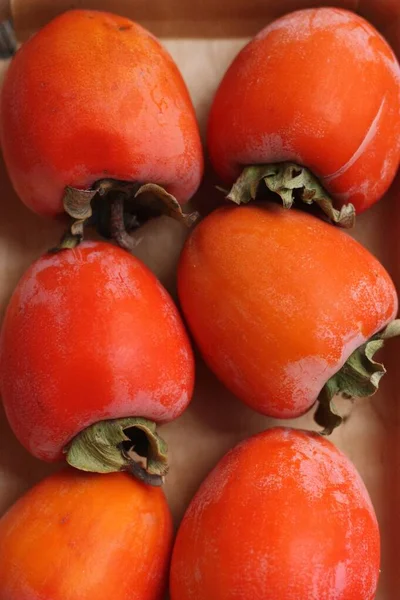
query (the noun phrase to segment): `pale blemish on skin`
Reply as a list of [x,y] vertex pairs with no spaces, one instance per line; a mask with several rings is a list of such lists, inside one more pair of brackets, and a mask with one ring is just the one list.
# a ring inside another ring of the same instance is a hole
[[346,11],[339,11],[335,9],[327,8],[323,9],[306,9],[287,14],[271,23],[256,35],[256,39],[264,39],[273,32],[279,31],[284,34],[288,41],[299,41],[310,36],[313,32],[330,28],[336,28],[340,25],[347,24],[354,20],[354,15]]
[[[179,385],[172,381],[163,385],[160,390],[139,390],[133,396],[126,381],[114,381],[113,392],[113,399],[110,403],[107,410],[108,415],[102,418],[121,418],[131,416],[126,414],[127,402],[133,407],[138,415],[145,415],[151,420],[161,423],[175,419],[184,411],[190,400],[189,396],[187,391],[183,389],[185,382]],[[166,406],[163,401],[174,398],[173,406]]]
[[[353,351],[362,345],[367,340],[358,329],[349,333],[344,340],[338,340],[337,336],[327,328],[321,327],[321,339],[326,338],[332,341],[332,350],[336,341],[341,348],[340,355],[324,358],[313,355],[306,356],[296,361],[288,363],[282,370],[280,377],[280,388],[282,397],[265,396],[264,411],[274,417],[275,411],[278,418],[289,418],[304,413],[317,399],[325,383],[339,371]],[[243,386],[244,382],[238,372],[236,381]],[[284,406],[281,398],[284,397]]]
[[386,100],[386,98],[384,97],[372,122],[363,139],[359,146],[345,164],[333,173],[325,176],[323,178],[325,182],[329,182],[342,175],[351,168],[356,161],[362,156],[375,136],[379,128],[379,122],[381,118]]
[[[288,406],[286,410],[282,411],[282,418],[292,416],[294,412],[303,406],[305,410],[310,402],[316,399],[326,381],[335,373],[335,368],[329,367],[327,360],[314,356],[307,356],[297,361],[290,363],[283,369],[283,387],[291,391],[288,394]],[[277,403],[277,409],[279,409],[279,400]],[[291,400],[289,404],[289,397]]]
[[[283,41],[290,43],[294,41],[300,42],[311,37],[317,32],[329,32],[334,33],[335,39],[339,41],[339,45],[345,45],[348,51],[359,58],[361,53],[363,59],[369,62],[375,62],[382,61],[396,80],[400,80],[400,67],[393,52],[389,48],[386,41],[380,33],[360,17],[349,11],[328,7],[322,8],[300,10],[282,17],[271,23],[261,31],[255,38],[260,40],[264,39],[274,32],[280,32]],[[376,39],[382,40],[382,47],[378,48],[372,42]]]

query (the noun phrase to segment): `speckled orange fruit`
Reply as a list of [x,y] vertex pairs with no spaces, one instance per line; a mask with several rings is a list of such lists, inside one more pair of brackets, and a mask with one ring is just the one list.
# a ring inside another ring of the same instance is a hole
[[374,27],[361,17],[349,11],[331,7],[301,10],[284,16],[268,25],[238,54],[225,75],[216,94],[211,110],[208,128],[208,146],[214,169],[227,184],[232,184],[246,165],[292,161],[310,169],[332,195],[336,206],[352,202],[358,214],[382,197],[396,174],[400,155],[400,67],[392,49]]
[[98,180],[114,179],[132,182],[160,184],[182,204],[193,195],[201,179],[203,167],[202,149],[194,110],[182,76],[169,54],[152,34],[127,18],[103,12],[73,9],[58,16],[24,44],[14,58],[6,75],[2,91],[0,117],[1,140],[5,161],[15,189],[25,204],[40,214],[54,216],[63,212],[62,200],[65,186],[88,189]]
[[374,600],[379,573],[380,547],[378,524],[366,489],[356,470],[349,460],[324,437],[296,430],[275,428],[248,439],[227,454],[205,480],[189,506],[178,533],[173,554],[170,583],[171,600],[196,600],[202,598],[210,600]]
[[291,418],[301,415],[313,405],[326,382],[339,371],[352,352],[395,317],[398,303],[395,287],[387,272],[374,256],[346,233],[310,215],[271,204],[261,206],[225,207],[213,212],[200,223],[188,239],[181,256],[178,273],[178,290],[183,311],[192,333],[206,362],[226,386],[251,407],[264,414],[280,418]]
[[166,422],[180,415],[190,401],[194,383],[194,360],[188,337],[176,307],[167,292],[143,263],[125,251],[107,243],[85,242],[74,249],[46,255],[35,262],[21,279],[9,303],[3,325],[0,342],[0,386],[4,407],[11,426],[21,443],[35,456],[48,461],[60,459],[67,443],[82,430],[99,421],[129,417],[141,417],[157,422]]
[[172,538],[172,520],[163,492],[139,483],[127,474],[94,475],[80,473],[70,469],[47,478],[26,493],[0,520],[0,600],[91,600],[126,600],[133,597],[137,600],[164,600]]

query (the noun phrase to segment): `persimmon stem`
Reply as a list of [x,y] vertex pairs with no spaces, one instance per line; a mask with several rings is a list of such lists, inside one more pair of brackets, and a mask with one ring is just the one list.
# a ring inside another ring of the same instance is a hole
[[131,253],[139,242],[129,234],[151,219],[165,214],[190,228],[199,216],[197,212],[184,213],[177,199],[158,184],[133,182],[110,179],[96,181],[89,189],[78,189],[67,185],[64,191],[63,202],[65,212],[71,217],[72,223],[57,250],[76,247],[84,238],[84,227],[89,224],[97,226],[98,232],[104,237],[113,239],[121,247]]
[[125,222],[124,211],[126,194],[123,192],[119,192],[112,198],[111,205],[110,230],[112,239],[122,248],[130,252],[134,250],[136,243],[132,236],[127,232]]
[[146,484],[155,487],[161,487],[163,484],[163,477],[157,474],[152,474],[148,473],[144,467],[138,463],[132,460],[127,465],[124,470],[133,475],[137,479]]
[[82,241],[82,236],[78,234],[74,234],[68,229],[64,234],[62,238],[57,246],[49,249],[49,253],[56,253],[64,250],[76,248]]

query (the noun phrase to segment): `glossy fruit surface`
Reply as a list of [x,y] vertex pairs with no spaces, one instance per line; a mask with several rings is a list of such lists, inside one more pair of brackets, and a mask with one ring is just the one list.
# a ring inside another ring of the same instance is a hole
[[342,367],[349,355],[396,316],[398,302],[394,284],[381,264],[361,245],[345,233],[313,216],[294,210],[286,210],[274,204],[222,208],[213,212],[198,225],[186,243],[180,261],[178,275],[178,290],[183,311],[192,333],[207,363],[224,384],[241,399],[257,411],[277,418],[289,418],[299,416],[312,406],[325,383]]
[[180,415],[191,399],[194,380],[194,361],[188,337],[176,307],[167,292],[144,264],[123,250],[106,243],[84,242],[77,248],[43,256],[32,265],[21,279],[9,303],[3,326],[0,347],[0,385],[6,414],[17,437],[31,453],[45,460],[59,459],[66,444],[83,429],[102,420],[138,416],[158,422],[166,422]]
[[5,159],[14,187],[24,203],[40,214],[54,216],[63,212],[62,198],[65,186],[88,189],[98,180],[109,179],[160,184],[183,204],[194,193],[201,179],[203,163],[201,144],[193,107],[183,79],[171,57],[154,36],[137,24],[123,17],[97,11],[73,10],[59,15],[23,45],[13,60],[4,82],[1,105],[1,139]]
[[0,520],[0,600],[107,600],[112,599],[163,600],[172,539],[172,521],[163,491],[142,485],[127,474],[89,475],[70,470],[65,470],[42,481],[22,497]]
[[219,176],[231,185],[246,165],[291,161],[309,168],[333,197],[336,206],[352,202],[359,213],[383,196],[398,169],[400,151],[400,69],[396,57],[387,43],[372,25],[356,14],[337,8],[317,8],[302,10],[286,15],[267,26],[240,52],[227,71],[216,94],[210,114],[208,130],[208,146],[213,165]]
[[205,480],[189,506],[176,539],[171,570],[171,600],[193,600],[199,598],[210,600],[348,600],[372,600],[375,596],[379,573],[380,547],[378,524],[366,488],[352,463],[324,437],[296,430],[275,428],[248,439],[228,453]]

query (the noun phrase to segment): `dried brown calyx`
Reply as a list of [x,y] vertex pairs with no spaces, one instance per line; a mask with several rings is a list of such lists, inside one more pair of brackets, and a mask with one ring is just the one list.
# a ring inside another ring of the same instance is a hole
[[355,207],[351,204],[343,205],[340,210],[336,209],[332,199],[314,175],[306,168],[290,162],[272,164],[249,166],[245,168],[226,196],[231,201],[238,205],[245,204],[257,199],[263,185],[270,192],[277,195],[281,200],[284,207],[289,209],[295,204],[316,205],[324,216],[331,222],[343,228],[350,228],[355,225]]
[[334,429],[343,422],[343,417],[338,413],[334,401],[334,396],[341,396],[350,400],[361,397],[369,397],[377,392],[381,378],[386,372],[384,365],[374,360],[374,355],[383,347],[386,340],[400,335],[400,319],[396,319],[390,323],[382,330],[353,352],[339,371],[329,379],[321,391],[318,400],[318,406],[314,416],[315,422],[323,428],[322,434],[330,435]]
[[140,417],[126,418],[100,421],[88,427],[74,437],[64,450],[67,462],[72,466],[80,470],[99,473],[107,473],[121,471],[126,471],[145,483],[154,486],[161,486],[165,475],[168,471],[167,444],[157,433],[155,423]]
[[178,201],[162,187],[151,183],[143,184],[106,179],[97,182],[89,189],[79,189],[67,186],[64,194],[63,203],[65,212],[71,219],[71,224],[57,249],[74,248],[83,240],[85,226],[94,226],[103,237],[114,239],[119,245],[127,250],[133,250],[135,243],[130,234],[151,219],[162,215],[166,215],[185,224],[189,227],[196,221],[199,216],[197,212],[184,213]]

